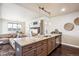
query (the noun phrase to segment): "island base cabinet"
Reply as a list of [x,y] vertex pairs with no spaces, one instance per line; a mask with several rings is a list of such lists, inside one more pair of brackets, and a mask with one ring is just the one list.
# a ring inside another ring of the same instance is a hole
[[61,44],[61,35],[59,35],[57,36],[48,38],[44,40],[39,41],[34,43],[23,46],[21,46],[16,42],[15,41],[15,45],[16,49],[15,47],[16,52],[16,56],[47,56],[48,55],[56,48]]

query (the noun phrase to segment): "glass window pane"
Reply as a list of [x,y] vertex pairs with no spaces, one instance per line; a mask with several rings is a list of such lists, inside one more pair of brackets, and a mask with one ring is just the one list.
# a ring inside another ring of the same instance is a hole
[[21,26],[22,25],[18,24],[18,28],[21,28]]
[[17,24],[13,24],[13,28],[17,28]]
[[8,31],[14,31],[12,32],[20,31],[21,27],[22,27],[21,24],[15,23],[8,23]]
[[12,24],[8,24],[8,28],[12,28]]

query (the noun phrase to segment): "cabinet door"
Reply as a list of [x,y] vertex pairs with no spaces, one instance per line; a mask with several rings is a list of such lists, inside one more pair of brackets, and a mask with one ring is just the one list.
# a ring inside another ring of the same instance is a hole
[[52,50],[54,50],[56,46],[56,42],[55,38],[53,38],[51,43],[52,45]]
[[61,43],[61,36],[56,36],[55,40],[56,38],[56,47],[58,47]]
[[42,56],[46,56],[47,54],[47,44],[44,44],[42,47]]
[[36,56],[36,49],[33,49],[29,51],[23,53],[23,56]]
[[37,56],[46,56],[47,54],[47,44],[44,44],[38,47],[37,48]]
[[52,40],[50,39],[48,39],[48,55],[52,50]]
[[37,55],[39,56],[42,52],[42,44],[41,46],[37,47]]

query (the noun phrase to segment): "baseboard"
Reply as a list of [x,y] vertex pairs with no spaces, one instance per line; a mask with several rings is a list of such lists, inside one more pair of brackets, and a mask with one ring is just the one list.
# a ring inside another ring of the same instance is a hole
[[77,48],[79,48],[79,46],[74,45],[65,43],[62,43],[62,45],[65,45]]

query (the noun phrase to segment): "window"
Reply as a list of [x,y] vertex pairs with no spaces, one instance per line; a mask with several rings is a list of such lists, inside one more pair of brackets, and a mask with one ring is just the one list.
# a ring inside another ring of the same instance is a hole
[[21,24],[19,23],[8,23],[8,31],[12,31],[17,32],[15,31],[20,31],[21,28]]
[[12,24],[9,23],[8,26],[8,31],[11,31],[12,29]]

